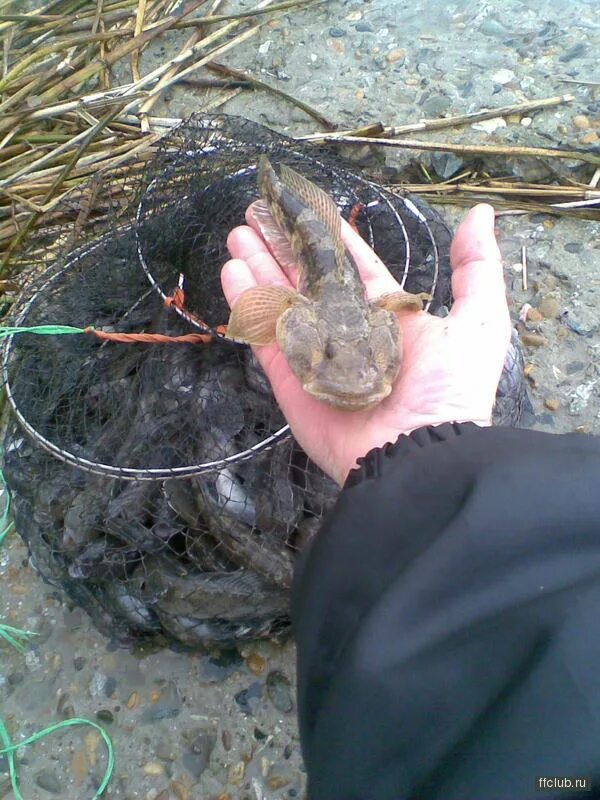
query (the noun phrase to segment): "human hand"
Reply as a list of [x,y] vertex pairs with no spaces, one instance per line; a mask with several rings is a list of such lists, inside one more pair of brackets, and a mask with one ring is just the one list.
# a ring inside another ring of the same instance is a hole
[[[303,390],[277,344],[252,348],[270,381],[277,401],[296,439],[312,460],[341,485],[360,456],[422,426],[471,421],[483,426],[489,425],[497,387],[510,339],[511,326],[505,295],[501,258],[494,234],[494,212],[492,206],[480,204],[470,210],[456,232],[451,249],[453,306],[448,317],[438,318],[423,311],[399,314],[403,354],[400,372],[390,395],[375,407],[353,412],[335,409],[313,398]],[[221,275],[224,294],[231,308],[244,290],[262,284],[290,286],[290,282],[270,253],[260,235],[250,207],[246,215],[248,226],[240,226],[230,233],[227,243],[232,259],[224,265]],[[343,240],[356,261],[369,298],[399,290],[399,285],[373,251],[348,224],[343,224]]]

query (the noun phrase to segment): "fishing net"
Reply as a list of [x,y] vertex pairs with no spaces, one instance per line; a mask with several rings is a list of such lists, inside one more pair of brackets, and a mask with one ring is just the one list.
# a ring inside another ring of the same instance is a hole
[[[449,257],[450,231],[439,216],[416,198],[395,196],[358,173],[337,154],[291,140],[247,120],[220,115],[191,119],[167,136],[128,196],[128,203],[91,228],[93,235],[73,250],[76,213],[47,247],[45,273],[31,277],[10,318],[13,326],[48,330],[49,335],[14,334],[6,342],[2,372],[12,414],[4,438],[4,472],[11,493],[16,527],[28,546],[34,568],[86,610],[101,631],[126,645],[144,637],[188,647],[223,645],[250,638],[283,636],[289,628],[289,596],[294,560],[314,535],[338,496],[338,486],[310,461],[292,437],[259,364],[248,347],[224,340],[221,327],[229,316],[218,276],[227,254],[226,237],[256,197],[257,155],[265,152],[276,169],[285,162],[326,189],[408,292],[428,292],[428,312],[444,316],[451,305]],[[496,423],[517,425],[525,399],[520,351],[513,343],[498,393]],[[114,341],[115,334],[157,334],[170,339]]]

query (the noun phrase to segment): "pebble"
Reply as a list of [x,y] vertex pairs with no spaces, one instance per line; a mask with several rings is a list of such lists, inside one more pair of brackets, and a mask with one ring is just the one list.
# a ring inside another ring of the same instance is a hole
[[486,18],[481,24],[479,29],[485,36],[493,36],[497,38],[503,38],[509,33],[508,29],[503,25],[497,21],[491,18]]
[[50,793],[59,795],[62,794],[62,787],[55,773],[49,770],[42,770],[36,774],[35,781],[37,786]]
[[235,785],[240,784],[244,777],[245,771],[245,766],[246,766],[244,761],[241,761],[236,764],[231,766],[228,773],[228,783]]
[[267,783],[270,789],[274,791],[284,787],[290,783],[290,778],[283,775],[272,775],[267,779]]
[[77,750],[73,755],[71,759],[71,771],[76,786],[80,786],[84,781],[88,771],[89,765],[88,759],[85,752],[81,750]]
[[526,320],[530,322],[538,322],[542,321],[544,317],[542,313],[536,308],[531,307],[527,310],[526,315]]
[[341,28],[333,27],[329,29],[329,35],[334,38],[340,38],[345,36],[346,35],[346,31]]
[[479,130],[489,134],[494,133],[499,128],[507,126],[506,120],[500,116],[486,120],[481,120],[480,122],[474,123],[470,126],[475,130]]
[[521,341],[524,346],[529,347],[539,347],[544,346],[548,344],[548,340],[543,336],[539,334],[528,332],[521,334]]
[[162,720],[175,718],[180,714],[183,706],[182,700],[174,681],[169,681],[162,691],[159,701],[151,707],[143,710],[140,720],[142,724],[150,724]]
[[110,724],[114,722],[114,715],[110,710],[106,709],[101,709],[96,712],[96,717],[98,721],[103,723]]
[[107,676],[101,672],[95,672],[92,677],[89,687],[89,692],[92,697],[96,698],[104,694],[107,680]]
[[358,32],[374,32],[374,27],[370,22],[366,21],[360,21],[355,26],[355,30]]
[[590,131],[592,132],[587,133],[580,138],[580,143],[585,144],[593,144],[599,141],[600,137],[598,135],[595,131]]
[[331,46],[334,51],[339,55],[344,54],[345,50],[345,46],[343,42],[339,39],[334,38],[331,42]]
[[386,55],[386,59],[390,64],[395,63],[401,60],[405,60],[406,52],[403,48],[397,48],[392,50]]
[[246,689],[243,690],[234,695],[235,701],[243,712],[248,715],[253,715],[262,695],[262,687],[260,683],[255,682]]
[[140,704],[140,696],[138,692],[134,691],[129,697],[127,701],[126,705],[128,709],[133,710],[137,708]]
[[158,777],[164,775],[164,768],[162,764],[158,762],[148,762],[143,765],[143,771],[145,775],[153,777]]
[[255,653],[250,654],[246,661],[246,665],[249,671],[256,676],[260,676],[264,671],[266,665],[266,661],[263,657]]
[[544,402],[544,406],[551,411],[557,411],[560,406],[558,399],[554,398],[547,398]]
[[178,800],[190,800],[190,794],[189,790],[185,784],[181,781],[172,781],[170,785],[170,789],[177,799]]
[[106,680],[104,688],[104,691],[107,698],[112,698],[116,690],[117,686],[117,680],[113,677],[109,676]]
[[82,656],[78,656],[74,658],[73,663],[74,669],[77,671],[81,671],[87,663],[87,659]]
[[292,696],[290,680],[279,670],[274,670],[269,673],[266,680],[266,692],[273,705],[280,711],[287,713],[291,712],[294,706]]
[[577,115],[573,117],[573,125],[580,130],[585,130],[590,128],[590,122],[588,117],[584,115]]
[[550,295],[547,295],[542,299],[538,305],[538,311],[544,318],[553,319],[557,317],[560,311],[560,303],[556,298]]
[[511,70],[504,68],[500,69],[491,76],[493,82],[503,85],[510,83],[515,77],[515,73]]
[[216,743],[216,734],[212,731],[200,731],[195,736],[191,744],[189,751],[183,754],[182,759],[182,763],[186,769],[194,778],[199,779],[209,765],[210,759]]
[[222,730],[221,738],[223,747],[226,751],[230,751],[232,747],[232,735],[230,731],[226,729]]
[[587,49],[586,44],[579,42],[571,47],[564,53],[559,57],[559,62],[566,63],[584,54]]

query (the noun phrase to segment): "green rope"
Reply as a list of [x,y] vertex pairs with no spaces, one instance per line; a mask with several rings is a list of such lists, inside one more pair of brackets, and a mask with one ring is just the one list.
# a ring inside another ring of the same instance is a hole
[[42,335],[71,334],[80,334],[85,333],[85,329],[63,325],[40,325],[29,327],[20,327],[0,326],[0,339],[5,338],[14,334],[27,333]]
[[15,800],[24,800],[19,790],[14,756],[14,752],[22,747],[28,746],[57,731],[65,728],[84,725],[89,726],[97,730],[107,746],[108,756],[105,772],[102,780],[92,799],[96,800],[101,797],[111,778],[114,770],[115,762],[113,745],[111,739],[102,727],[88,720],[80,718],[72,718],[48,727],[41,731],[18,743],[13,744],[4,724],[0,718],[0,738],[4,746],[0,751],[0,755],[7,755],[11,785]]
[[[24,800],[19,790],[14,754],[16,750],[34,743],[58,730],[79,725],[89,726],[98,731],[106,745],[108,753],[107,763],[104,776],[92,800],[100,798],[111,779],[115,764],[114,750],[111,739],[102,727],[88,720],[80,718],[69,719],[48,727],[17,744],[12,744],[10,737],[3,721],[0,716],[0,739],[4,747],[0,749],[0,755],[6,755],[9,767],[9,774],[14,800]],[[0,637],[22,654],[26,652],[20,640],[26,641],[38,633],[22,630],[0,622]],[[4,491],[6,495],[6,502],[0,518],[0,546],[13,526],[13,522],[6,524],[10,511],[10,494],[2,470],[0,470],[0,491]],[[60,332],[84,332],[77,329],[67,330],[63,328]],[[41,332],[28,329],[21,330],[31,332]],[[50,328],[59,326],[40,326]],[[42,333],[54,332],[46,330]]]

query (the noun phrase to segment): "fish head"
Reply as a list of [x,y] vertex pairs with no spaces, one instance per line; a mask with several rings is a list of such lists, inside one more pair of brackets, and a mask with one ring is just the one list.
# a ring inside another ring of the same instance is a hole
[[308,394],[335,408],[346,410],[358,410],[374,406],[390,394],[393,382],[398,374],[400,362],[399,332],[397,320],[392,313],[379,309],[371,313],[370,323],[359,327],[352,335],[339,320],[327,322],[314,304],[306,303],[291,308],[282,315],[277,326],[277,340],[291,368]]

